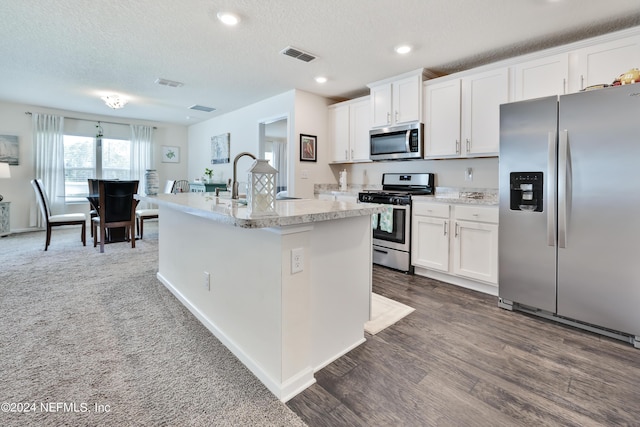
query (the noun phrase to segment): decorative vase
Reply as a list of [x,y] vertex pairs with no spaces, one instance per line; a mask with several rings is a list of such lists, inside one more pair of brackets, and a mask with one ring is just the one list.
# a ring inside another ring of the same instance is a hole
[[146,195],[157,195],[159,190],[159,179],[157,171],[154,169],[147,169],[145,173],[145,191]]

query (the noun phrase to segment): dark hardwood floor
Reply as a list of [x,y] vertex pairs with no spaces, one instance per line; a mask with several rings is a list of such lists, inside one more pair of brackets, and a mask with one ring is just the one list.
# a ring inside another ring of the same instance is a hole
[[415,311],[394,325],[374,336],[367,334],[365,343],[315,374],[318,382],[288,402],[288,406],[311,426],[605,426],[640,425],[640,351],[626,343],[516,312],[510,312],[497,307],[497,298],[418,276],[410,276],[374,265],[374,292],[414,307]]

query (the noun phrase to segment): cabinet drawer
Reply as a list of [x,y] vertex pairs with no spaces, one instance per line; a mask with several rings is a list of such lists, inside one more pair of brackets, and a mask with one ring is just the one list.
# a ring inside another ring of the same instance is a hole
[[425,203],[415,202],[412,204],[413,214],[416,215],[427,216],[445,218],[449,218],[450,205],[446,204],[434,203]]
[[455,206],[455,219],[471,221],[494,223],[498,223],[498,207],[463,206]]

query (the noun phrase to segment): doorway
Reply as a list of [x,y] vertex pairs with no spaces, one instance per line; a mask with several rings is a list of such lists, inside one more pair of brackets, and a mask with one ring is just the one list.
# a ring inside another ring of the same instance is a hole
[[268,160],[271,166],[275,168],[278,172],[276,179],[277,183],[277,192],[279,196],[284,197],[288,195],[289,186],[288,183],[289,157],[288,152],[289,148],[288,139],[288,120],[286,116],[264,121],[259,124],[259,132],[260,136],[259,147],[259,157]]

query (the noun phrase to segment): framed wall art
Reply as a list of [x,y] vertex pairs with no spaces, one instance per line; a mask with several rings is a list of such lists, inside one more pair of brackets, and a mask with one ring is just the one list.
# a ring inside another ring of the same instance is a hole
[[302,134],[300,134],[300,161],[308,161],[317,162],[317,157],[316,155],[317,151],[317,136]]
[[211,137],[211,164],[230,163],[230,133],[223,134]]
[[162,162],[167,163],[180,163],[180,148],[172,146],[162,146]]
[[18,136],[10,135],[0,135],[0,162],[8,163],[10,165],[19,165],[19,147]]

